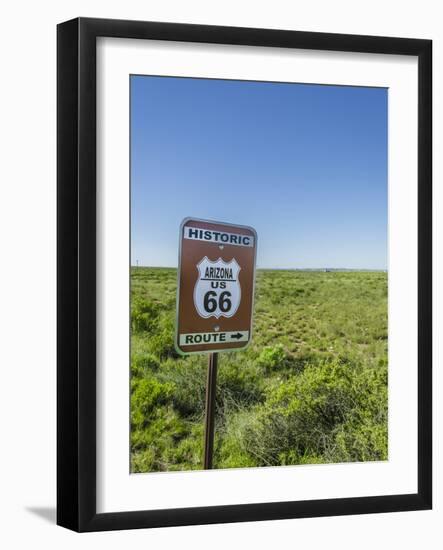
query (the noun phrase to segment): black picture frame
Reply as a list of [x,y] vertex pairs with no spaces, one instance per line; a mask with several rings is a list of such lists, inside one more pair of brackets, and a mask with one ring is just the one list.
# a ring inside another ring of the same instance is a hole
[[[168,23],[78,18],[58,25],[57,96],[57,179],[58,183],[57,218],[58,321],[57,330],[57,523],[77,532],[277,519],[431,509],[432,503],[432,345],[432,183],[432,44],[431,40],[333,34]],[[418,394],[418,490],[416,494],[384,495],[369,497],[249,504],[113,513],[96,513],[96,206],[96,37],[132,38],[204,43],[258,46],[351,52],[410,55],[418,58]]]

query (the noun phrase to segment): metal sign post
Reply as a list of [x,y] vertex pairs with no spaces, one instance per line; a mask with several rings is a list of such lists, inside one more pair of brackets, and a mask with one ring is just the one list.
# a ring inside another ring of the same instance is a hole
[[251,342],[252,314],[253,308],[257,235],[254,229],[250,227],[190,218],[186,218],[182,223],[180,229],[180,238],[175,347],[179,354],[184,355],[199,353],[209,354],[206,394],[204,464],[205,469],[211,469],[213,464],[215,405],[218,352],[243,349]]
[[216,398],[216,384],[218,360],[218,353],[210,353],[208,357],[208,364],[205,407],[205,431],[204,454],[204,469],[212,469],[213,457],[214,435],[215,412]]

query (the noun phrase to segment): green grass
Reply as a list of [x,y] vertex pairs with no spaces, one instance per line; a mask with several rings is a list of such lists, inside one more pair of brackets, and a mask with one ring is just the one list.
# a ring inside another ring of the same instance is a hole
[[[382,460],[387,460],[387,275],[383,272],[330,272],[257,270],[252,344],[244,351],[220,354],[217,386],[214,468],[244,467]],[[179,357],[174,348],[176,270],[164,268],[133,268],[131,276],[131,470],[136,472],[202,469],[204,407],[207,355]]]

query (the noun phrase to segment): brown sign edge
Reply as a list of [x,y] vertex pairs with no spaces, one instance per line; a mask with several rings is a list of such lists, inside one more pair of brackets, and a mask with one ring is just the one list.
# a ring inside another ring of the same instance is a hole
[[[222,352],[230,352],[244,350],[249,347],[252,340],[255,297],[256,269],[256,258],[257,254],[258,238],[256,230],[250,226],[197,218],[189,216],[182,220],[179,230],[178,264],[177,275],[176,307],[175,326],[174,347],[177,353],[182,357],[190,355],[206,354]],[[248,230],[252,232],[255,240],[254,249],[253,272],[252,294],[250,323],[249,338],[247,342],[244,346],[237,348],[225,348],[205,350],[188,352],[184,352],[179,346],[178,318],[179,314],[180,281],[181,267],[182,249],[183,229],[188,221],[193,221],[216,224],[239,228]]]

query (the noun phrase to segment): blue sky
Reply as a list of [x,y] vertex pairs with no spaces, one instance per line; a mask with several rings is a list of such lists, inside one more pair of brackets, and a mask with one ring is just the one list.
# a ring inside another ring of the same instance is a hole
[[278,268],[322,268],[387,269],[387,89],[142,76],[131,76],[131,263],[152,266],[177,266],[179,224],[187,216],[253,226],[258,234],[257,267]]

